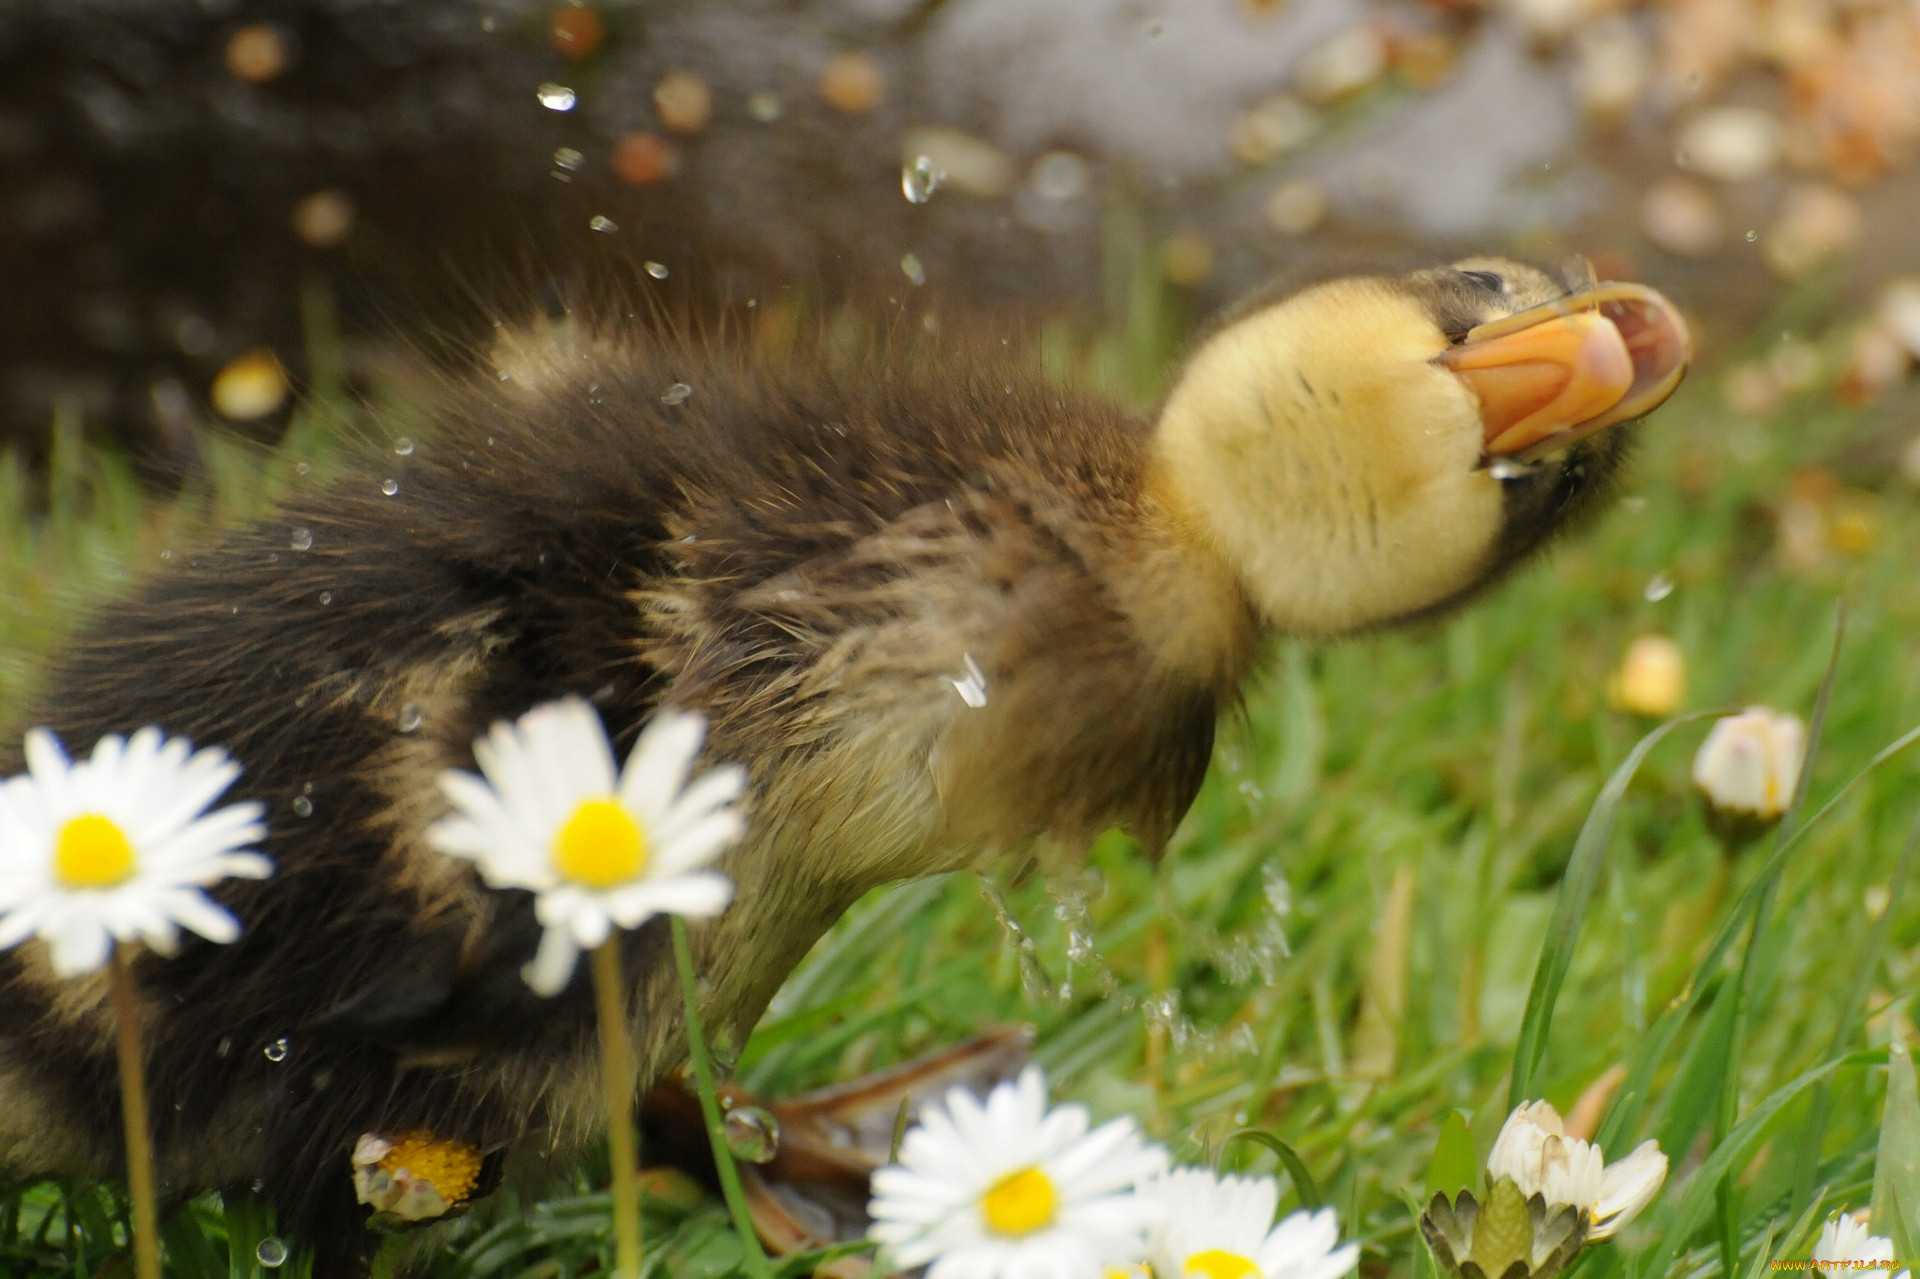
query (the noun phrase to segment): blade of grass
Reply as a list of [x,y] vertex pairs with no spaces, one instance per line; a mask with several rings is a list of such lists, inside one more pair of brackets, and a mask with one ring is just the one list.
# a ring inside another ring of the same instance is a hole
[[1262,1129],[1244,1128],[1231,1134],[1222,1142],[1216,1157],[1216,1167],[1223,1160],[1227,1150],[1234,1142],[1243,1140],[1257,1144],[1270,1150],[1287,1172],[1303,1209],[1315,1210],[1322,1206],[1324,1199],[1304,1161],[1288,1144]]
[[689,1051],[718,1176],[745,1253],[746,1268],[752,1279],[771,1279],[771,1269],[756,1232],[726,1136],[702,1025],[697,984],[685,919],[675,914],[672,918],[673,943],[685,1005],[685,1027]]
[[[1826,1056],[1839,1056],[1865,1016],[1865,1008],[1898,905],[1920,845],[1920,817],[1916,817],[1889,883],[1887,903],[1875,925],[1854,977]],[[1826,1134],[1830,1103],[1829,1090],[1823,1084],[1814,1091],[1808,1119],[1796,1148],[1796,1170],[1791,1211],[1797,1212],[1815,1200],[1811,1197],[1819,1174],[1819,1156]]]
[[1540,959],[1536,967],[1515,1050],[1509,1101],[1509,1110],[1532,1099],[1537,1072],[1544,1057],[1554,1006],[1572,961],[1573,950],[1612,835],[1623,796],[1648,754],[1676,728],[1699,720],[1729,713],[1720,709],[1695,713],[1664,723],[1644,736],[1610,777],[1592,807],[1568,861]]
[[1889,1050],[1887,1081],[1880,1140],[1877,1150],[1871,1204],[1871,1224],[1875,1233],[1894,1238],[1901,1247],[1896,1256],[1911,1257],[1901,1236],[1911,1233],[1908,1212],[1920,1202],[1920,1093],[1911,1056],[1896,1034],[1896,1041]]
[[1835,791],[1821,807],[1776,848],[1751,884],[1743,892],[1709,944],[1687,984],[1644,1035],[1627,1080],[1597,1137],[1603,1148],[1610,1147],[1635,1130],[1654,1074],[1680,1029],[1712,986],[1707,979],[1719,971],[1726,952],[1759,902],[1767,877],[1778,870],[1813,830],[1870,775],[1920,740],[1920,726],[1904,733],[1879,752]]
[[[1736,1120],[1738,1090],[1734,1075],[1745,1033],[1746,1003],[1757,959],[1765,950],[1765,939],[1784,867],[1784,860],[1763,873],[1761,894],[1755,907],[1748,944],[1732,988],[1728,1040],[1716,1081],[1713,1138],[1717,1146]],[[1833,639],[1829,659],[1809,722],[1806,749],[1792,797],[1775,832],[1776,850],[1792,837],[1809,788],[1812,772],[1823,738],[1846,631],[1847,610],[1844,598],[1836,602]],[[1716,1194],[1722,1249],[1723,1274],[1732,1275],[1737,1268],[1738,1240],[1731,1183],[1723,1182]]]
[[1679,1200],[1661,1214],[1660,1245],[1637,1255],[1633,1274],[1669,1276],[1693,1235],[1710,1217],[1722,1179],[1738,1169],[1756,1152],[1769,1126],[1787,1106],[1812,1087],[1845,1069],[1883,1064],[1888,1054],[1883,1050],[1864,1050],[1807,1070],[1760,1102],[1729,1133],[1726,1140],[1714,1149],[1691,1178]]

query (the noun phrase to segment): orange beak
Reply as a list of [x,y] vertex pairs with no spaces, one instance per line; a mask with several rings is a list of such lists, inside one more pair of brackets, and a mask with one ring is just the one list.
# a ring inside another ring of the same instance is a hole
[[1478,327],[1435,360],[1464,380],[1480,402],[1488,455],[1530,462],[1613,424],[1642,416],[1669,398],[1683,376],[1692,354],[1690,335],[1678,309],[1658,292],[1637,284],[1605,283]]

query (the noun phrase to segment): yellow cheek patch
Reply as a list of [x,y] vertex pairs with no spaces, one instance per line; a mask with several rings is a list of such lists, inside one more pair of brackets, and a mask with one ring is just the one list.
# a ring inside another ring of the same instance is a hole
[[54,855],[54,876],[63,885],[70,888],[100,889],[118,885],[132,876],[137,868],[137,858],[129,839],[116,823],[98,814],[87,814],[67,820],[56,837]]
[[1057,1193],[1051,1180],[1036,1166],[1004,1175],[991,1185],[981,1200],[981,1211],[989,1230],[1002,1235],[1018,1238],[1051,1225],[1057,1212]]
[[637,877],[646,868],[649,852],[643,830],[621,805],[611,799],[595,799],[582,802],[556,835],[553,850],[553,865],[564,877],[597,889],[604,889]]

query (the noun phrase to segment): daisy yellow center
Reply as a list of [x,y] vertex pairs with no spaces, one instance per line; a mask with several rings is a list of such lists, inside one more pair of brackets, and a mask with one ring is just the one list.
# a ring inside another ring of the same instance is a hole
[[1247,1279],[1260,1273],[1257,1265],[1249,1258],[1220,1249],[1211,1249],[1191,1255],[1185,1262],[1185,1274],[1203,1279]]
[[593,799],[580,803],[555,837],[553,852],[554,866],[568,879],[602,890],[636,877],[647,867],[648,855],[647,840],[638,822],[618,803],[609,799]]
[[417,1179],[429,1182],[449,1205],[460,1203],[470,1195],[477,1181],[481,1167],[481,1156],[476,1148],[463,1142],[437,1139],[425,1132],[415,1132],[400,1138],[386,1156],[379,1161],[380,1167],[395,1176],[404,1171]]
[[996,1233],[1015,1237],[1028,1235],[1053,1223],[1057,1209],[1057,1193],[1052,1181],[1038,1167],[1029,1167],[1002,1176],[988,1188],[981,1201],[981,1210],[987,1226]]
[[136,870],[136,857],[131,842],[116,823],[98,814],[85,814],[69,820],[61,827],[55,839],[54,874],[59,883],[71,888],[107,888],[122,883]]

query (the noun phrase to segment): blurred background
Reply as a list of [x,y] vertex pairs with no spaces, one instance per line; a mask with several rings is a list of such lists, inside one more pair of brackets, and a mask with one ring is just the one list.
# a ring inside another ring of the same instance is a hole
[[1816,382],[1859,404],[1896,392],[1919,348],[1920,208],[1920,5],[1903,0],[593,0],[7,0],[0,20],[0,443],[42,458],[57,408],[125,448],[153,478],[192,472],[194,422],[213,417],[272,440],[305,385],[314,324],[340,325],[349,386],[397,336],[470,338],[593,281],[612,281],[683,316],[736,312],[764,334],[839,303],[1064,318],[1090,331],[1150,299],[1174,342],[1197,317],[1267,279],[1495,250],[1557,266],[1582,254],[1600,276],[1652,281],[1692,312],[1709,364],[1768,324],[1789,348],[1736,374],[1729,393],[1751,413]]

